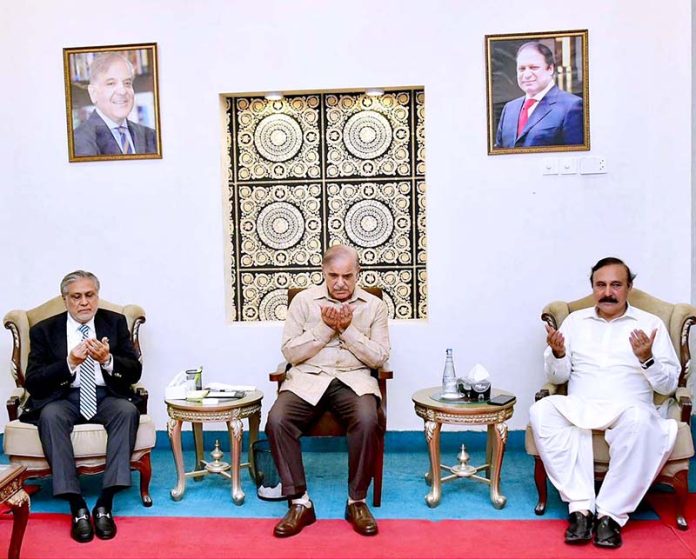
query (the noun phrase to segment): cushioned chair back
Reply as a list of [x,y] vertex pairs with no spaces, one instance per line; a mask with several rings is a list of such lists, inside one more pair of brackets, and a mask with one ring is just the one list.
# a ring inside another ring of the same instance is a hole
[[[378,287],[374,287],[370,286],[371,287],[362,287],[362,289],[375,296],[383,300],[383,293],[382,289]],[[289,288],[288,291],[288,307],[292,300],[297,294],[306,288]]]
[[[3,320],[5,327],[13,331],[13,335],[16,339],[15,354],[13,354],[13,375],[17,386],[23,386],[24,376],[26,369],[30,347],[29,329],[43,320],[64,312],[66,308],[62,296],[57,296],[30,310],[14,310],[7,313]],[[99,308],[115,311],[125,315],[136,349],[140,356],[140,347],[137,341],[137,326],[146,319],[144,311],[139,305],[129,305],[121,306],[100,298]]]
[[[689,359],[688,342],[682,344],[682,337],[685,321],[688,317],[696,315],[696,308],[688,304],[672,304],[661,300],[633,287],[629,295],[629,303],[637,308],[658,316],[666,326],[682,367],[679,385],[684,387],[688,370],[688,363]],[[543,310],[542,319],[544,314],[550,314],[554,319],[559,327],[568,315],[572,312],[593,306],[595,302],[591,294],[583,298],[568,302],[556,301],[546,306]],[[660,395],[656,395],[656,400],[664,400]]]

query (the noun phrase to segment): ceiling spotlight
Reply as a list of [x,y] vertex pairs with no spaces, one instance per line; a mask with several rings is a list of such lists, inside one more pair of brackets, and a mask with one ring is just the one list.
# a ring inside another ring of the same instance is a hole
[[269,100],[270,101],[277,101],[283,99],[284,96],[282,92],[277,91],[273,91],[265,94],[265,99]]
[[380,88],[368,88],[364,91],[367,96],[376,97],[384,95],[384,89]]

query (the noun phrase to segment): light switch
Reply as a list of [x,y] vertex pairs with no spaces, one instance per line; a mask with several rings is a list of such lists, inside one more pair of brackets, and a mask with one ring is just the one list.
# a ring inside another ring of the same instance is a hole
[[559,173],[558,164],[558,158],[545,158],[542,163],[542,175],[556,175]]
[[559,174],[577,174],[577,158],[567,157],[565,158],[560,158],[559,163]]

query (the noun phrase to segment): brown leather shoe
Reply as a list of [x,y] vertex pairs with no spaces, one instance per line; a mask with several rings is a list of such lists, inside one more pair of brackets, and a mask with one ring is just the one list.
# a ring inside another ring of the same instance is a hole
[[300,533],[304,527],[316,522],[316,518],[313,503],[311,507],[307,507],[301,504],[291,504],[287,513],[276,525],[274,529],[274,536],[280,538],[293,536]]
[[362,535],[369,536],[376,535],[378,532],[378,527],[376,521],[365,502],[356,502],[351,504],[346,504],[345,515],[345,519],[350,522],[356,532]]

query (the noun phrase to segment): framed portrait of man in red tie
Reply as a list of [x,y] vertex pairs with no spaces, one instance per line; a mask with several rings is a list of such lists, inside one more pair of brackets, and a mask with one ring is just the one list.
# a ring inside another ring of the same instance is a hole
[[70,162],[110,160],[153,159],[162,157],[160,125],[156,43],[68,48],[63,49],[69,158]]
[[488,155],[566,151],[585,151],[590,149],[589,88],[588,30],[485,35],[487,98]]

